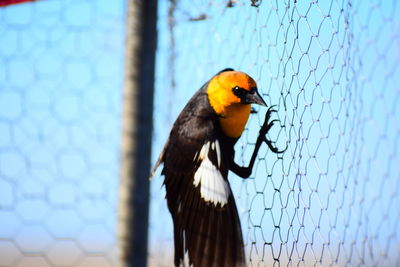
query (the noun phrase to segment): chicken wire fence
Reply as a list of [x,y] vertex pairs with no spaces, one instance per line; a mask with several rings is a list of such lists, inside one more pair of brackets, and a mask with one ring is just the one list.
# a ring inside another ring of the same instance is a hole
[[21,266],[32,267],[55,266],[112,266],[115,261],[116,233],[116,213],[119,167],[121,100],[123,77],[124,29],[124,1],[92,0],[88,1],[60,0],[44,0],[0,8],[0,266]]
[[[400,76],[399,4],[395,1],[250,1],[193,1],[159,1],[159,33],[154,114],[154,161],[165,142],[169,129],[180,110],[197,89],[219,70],[230,67],[246,72],[256,80],[266,102],[270,105],[277,105],[274,118],[279,120],[268,135],[278,148],[288,147],[285,153],[278,155],[269,151],[265,145],[261,148],[252,176],[245,181],[231,174],[229,179],[234,192],[240,214],[249,266],[288,265],[399,266],[400,210],[399,124]],[[43,0],[0,9],[0,266],[116,266],[116,213],[118,181],[125,3],[121,1],[87,0]],[[152,180],[149,234],[149,266],[171,266],[173,254],[172,222],[166,207],[161,176]],[[244,133],[236,147],[236,162],[247,164],[266,110],[256,107],[257,113],[252,115]]]
[[[284,154],[273,154],[265,145],[260,151],[251,177],[245,181],[231,173],[229,178],[237,202],[243,230],[247,259],[250,266],[400,266],[400,198],[398,192],[400,188],[400,141],[400,89],[400,12],[398,1],[249,1],[173,1],[160,1],[158,63],[157,68],[155,110],[155,138],[153,150],[155,159],[167,137],[166,122],[171,126],[176,116],[196,90],[219,70],[229,67],[246,72],[257,81],[259,89],[268,105],[276,105],[275,119],[280,120],[271,129],[269,137],[279,149],[288,147]],[[152,266],[168,266],[172,264],[173,250],[172,223],[165,203],[161,177],[152,180],[149,260]],[[247,165],[266,111],[256,106],[257,114],[251,115],[245,131],[236,146],[236,161]]]

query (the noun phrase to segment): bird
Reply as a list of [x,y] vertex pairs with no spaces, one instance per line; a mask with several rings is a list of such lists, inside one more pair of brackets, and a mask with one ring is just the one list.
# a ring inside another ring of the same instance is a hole
[[248,119],[252,111],[251,104],[267,106],[259,92],[255,80],[245,73],[231,68],[226,68],[215,75],[198,90],[188,102],[179,115],[173,125],[167,141],[149,177],[153,177],[158,167],[163,163],[163,168],[161,173],[164,177],[167,205],[173,221],[174,235],[174,266],[183,266],[188,257],[188,266],[201,267],[237,267],[245,266],[245,252],[240,221],[235,201],[228,179],[228,172],[231,171],[244,179],[250,176],[261,144],[265,142],[274,153],[282,153],[265,136],[276,120],[270,121],[271,114],[276,111],[273,106],[269,107],[259,133],[252,156],[247,167],[239,166],[234,160],[234,146],[243,132]]

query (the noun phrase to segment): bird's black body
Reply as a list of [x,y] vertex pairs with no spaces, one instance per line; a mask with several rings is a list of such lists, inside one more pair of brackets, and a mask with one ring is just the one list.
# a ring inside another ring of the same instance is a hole
[[[162,173],[165,177],[166,195],[168,206],[174,222],[175,256],[175,264],[179,265],[184,257],[184,251],[189,250],[190,262],[195,262],[197,266],[242,266],[245,261],[241,228],[233,194],[229,194],[228,203],[221,208],[220,204],[216,206],[212,203],[204,201],[200,194],[200,187],[193,186],[193,177],[199,165],[198,161],[193,160],[196,154],[207,141],[219,140],[223,152],[221,160],[220,171],[223,177],[227,178],[230,160],[235,156],[233,147],[237,139],[224,136],[218,122],[218,116],[208,103],[205,84],[192,98],[187,104],[175,122],[162,155],[164,166]],[[210,153],[210,159],[217,166],[217,155]]]
[[234,198],[227,178],[229,170],[243,178],[249,177],[261,144],[265,141],[273,152],[280,153],[265,136],[274,123],[269,121],[273,108],[269,108],[262,126],[248,167],[241,167],[234,162],[234,146],[243,130],[250,111],[250,104],[266,105],[258,93],[255,82],[246,74],[227,69],[215,76],[207,83],[191,98],[178,117],[173,126],[168,140],[154,168],[152,175],[159,164],[164,163],[162,173],[165,177],[166,195],[168,207],[173,219],[175,252],[174,262],[176,266],[183,264],[186,252],[188,256],[188,264],[197,267],[234,267],[245,266],[245,253],[240,222]]

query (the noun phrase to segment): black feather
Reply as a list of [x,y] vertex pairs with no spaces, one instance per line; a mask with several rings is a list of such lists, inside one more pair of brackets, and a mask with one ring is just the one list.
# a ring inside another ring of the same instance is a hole
[[234,69],[232,68],[226,68],[217,73],[217,75],[224,72],[230,71],[234,71]]
[[[168,206],[174,223],[175,265],[181,265],[186,250],[189,256],[189,263],[196,267],[232,267],[245,265],[244,247],[240,223],[234,199],[227,179],[228,173],[227,161],[235,156],[233,147],[238,139],[228,138],[222,133],[218,121],[218,117],[209,104],[206,92],[206,83],[192,98],[185,107],[174,124],[167,143],[157,164],[164,163],[162,173],[165,177],[166,195]],[[229,188],[229,195],[226,206],[205,201],[201,196],[200,187],[193,184],[195,174],[201,163],[197,156],[205,143],[209,142],[215,142],[217,139],[221,149],[221,162],[218,166],[218,158],[215,150],[210,149],[208,157],[213,164],[217,166],[222,176]],[[234,69],[226,69],[222,71],[229,71]]]

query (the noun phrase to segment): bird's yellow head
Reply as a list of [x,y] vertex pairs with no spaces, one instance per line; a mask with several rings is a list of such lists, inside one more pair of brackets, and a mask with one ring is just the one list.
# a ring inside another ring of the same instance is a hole
[[210,105],[220,117],[220,123],[223,131],[227,136],[237,138],[242,134],[250,113],[251,104],[257,104],[266,106],[265,102],[258,93],[256,82],[248,75],[242,72],[226,69],[212,78],[209,83],[207,89],[207,93]]
[[232,70],[231,68],[221,72],[211,79],[208,85],[207,92],[209,101],[212,107],[218,115],[224,116],[228,107],[238,104],[244,105],[255,104],[266,105],[264,101],[260,96],[257,90],[256,82],[248,75],[242,72]]

